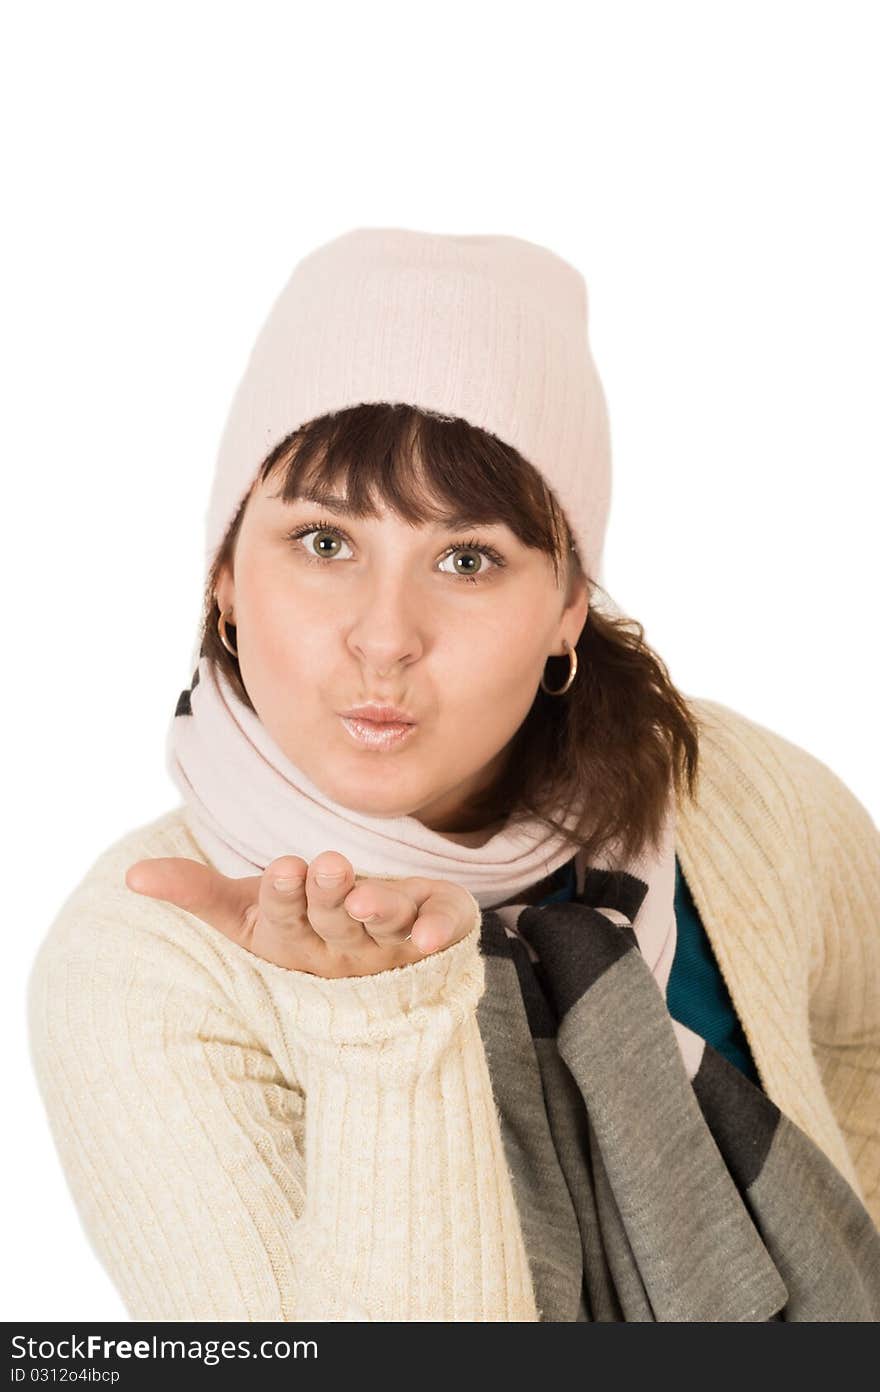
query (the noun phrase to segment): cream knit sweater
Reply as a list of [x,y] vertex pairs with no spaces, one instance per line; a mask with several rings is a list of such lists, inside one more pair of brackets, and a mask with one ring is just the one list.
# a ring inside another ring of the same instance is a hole
[[[102,854],[61,907],[38,951],[27,985],[31,1055],[57,1150],[86,1232],[134,1320],[340,1320],[535,1321],[538,1316],[475,1010],[485,982],[477,932],[436,956],[369,978],[326,980],[266,963],[186,912],[127,890],[123,873],[138,858],[176,855],[206,860],[176,809],[120,839]],[[880,835],[864,807],[830,769],[804,750],[716,702],[691,700],[702,724],[699,801],[681,808],[677,851],[769,1096],[824,1150],[860,1194],[880,1227]]]

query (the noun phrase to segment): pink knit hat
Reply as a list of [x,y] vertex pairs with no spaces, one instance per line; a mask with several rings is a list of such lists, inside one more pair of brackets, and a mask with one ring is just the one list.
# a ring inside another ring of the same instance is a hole
[[563,506],[586,572],[602,585],[602,551],[610,504],[610,441],[607,406],[588,342],[586,284],[577,269],[547,248],[513,236],[434,234],[402,228],[359,228],[320,246],[298,262],[258,335],[230,408],[221,440],[206,521],[206,574],[264,459],[283,438],[314,417],[366,402],[405,403],[469,421],[516,448],[545,478]]

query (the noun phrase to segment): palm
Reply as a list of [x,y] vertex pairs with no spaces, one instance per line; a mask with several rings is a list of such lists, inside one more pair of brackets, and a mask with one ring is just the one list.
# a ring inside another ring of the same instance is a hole
[[[183,857],[160,857],[135,862],[126,873],[126,885],[136,892],[172,903],[199,918],[257,956],[284,967],[326,977],[371,975],[420,960],[423,956],[449,946],[474,928],[480,909],[468,891],[454,883],[417,877],[388,880],[373,877],[356,881],[351,863],[338,852],[323,852],[310,863],[292,854],[273,860],[261,874],[229,878],[214,867]],[[317,873],[323,871],[343,873],[338,885],[326,887],[318,884]],[[285,892],[275,886],[280,877],[292,878],[295,887]],[[367,924],[362,921],[372,914],[378,915]]]

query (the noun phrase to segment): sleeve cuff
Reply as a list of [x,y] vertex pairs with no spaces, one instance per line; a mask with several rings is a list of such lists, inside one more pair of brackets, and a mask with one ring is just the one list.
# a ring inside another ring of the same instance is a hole
[[259,967],[288,1026],[294,1030],[307,1050],[312,1043],[322,1051],[343,1044],[384,1044],[403,1036],[432,1030],[438,1023],[438,1012],[449,1017],[445,1024],[460,1023],[474,1010],[485,986],[485,967],[480,948],[481,913],[474,900],[478,921],[468,934],[449,947],[429,954],[414,963],[366,976],[327,978],[283,967],[258,958]]

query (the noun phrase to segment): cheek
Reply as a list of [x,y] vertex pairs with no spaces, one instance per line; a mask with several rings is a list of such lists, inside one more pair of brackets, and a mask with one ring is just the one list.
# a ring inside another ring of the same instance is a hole
[[239,620],[238,645],[241,668],[249,694],[262,720],[277,735],[279,721],[286,727],[298,711],[301,720],[315,681],[315,674],[321,670],[320,628],[311,620],[303,625],[298,618],[299,606],[292,595],[289,582],[273,576],[271,570],[261,571],[251,568],[246,584],[239,584],[236,597]]
[[444,733],[469,748],[486,742],[505,741],[516,729],[531,709],[542,670],[542,650],[525,621],[469,628],[437,648],[431,667]]
[[487,688],[496,690],[500,695],[511,694],[529,685],[534,674],[535,682],[539,678],[548,643],[543,631],[546,626],[546,614],[533,614],[521,606],[506,607],[489,616],[488,621],[463,625],[457,632],[450,646],[450,654],[454,654],[454,665],[459,668],[465,667],[481,674]]
[[314,598],[298,596],[285,566],[251,566],[246,581],[239,585],[237,606],[247,629],[247,646],[254,662],[278,672],[291,670],[301,665],[306,654],[326,642],[326,629],[315,609]]

